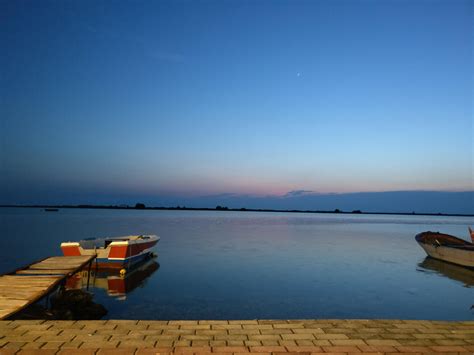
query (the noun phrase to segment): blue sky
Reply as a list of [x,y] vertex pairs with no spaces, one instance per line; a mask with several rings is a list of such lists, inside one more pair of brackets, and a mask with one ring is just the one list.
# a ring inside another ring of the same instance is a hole
[[293,190],[335,193],[412,190],[463,191],[473,190],[473,1],[61,1],[1,1],[1,121],[1,177],[4,203],[55,201],[71,203],[87,200],[97,203],[147,196],[159,203],[161,196],[191,198],[229,193],[253,196],[282,196]]

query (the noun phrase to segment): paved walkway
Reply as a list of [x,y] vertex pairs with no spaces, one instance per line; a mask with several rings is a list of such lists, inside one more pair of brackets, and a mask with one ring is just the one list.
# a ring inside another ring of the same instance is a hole
[[135,321],[129,320],[87,321],[18,321],[0,321],[0,354],[157,354],[180,353],[193,354],[219,353],[227,355],[257,353],[261,355],[267,354],[294,353],[305,355],[320,353],[345,354],[365,353],[378,354],[386,353],[407,354],[474,354],[474,321],[462,322],[381,320],[289,320],[195,321]]

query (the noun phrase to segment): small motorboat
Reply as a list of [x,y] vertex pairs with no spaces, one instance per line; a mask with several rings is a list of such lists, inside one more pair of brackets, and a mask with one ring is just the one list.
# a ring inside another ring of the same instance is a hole
[[[455,264],[474,269],[474,243],[469,242],[451,235],[435,232],[428,231],[416,235],[415,239],[430,257]],[[469,228],[471,237],[474,242],[474,232]]]
[[104,269],[115,268],[126,269],[144,260],[150,256],[151,250],[158,242],[160,238],[155,235],[135,235],[130,236],[107,238],[90,238],[82,240],[78,242],[65,242],[61,243],[61,248],[64,256],[97,255],[96,262],[96,267]]

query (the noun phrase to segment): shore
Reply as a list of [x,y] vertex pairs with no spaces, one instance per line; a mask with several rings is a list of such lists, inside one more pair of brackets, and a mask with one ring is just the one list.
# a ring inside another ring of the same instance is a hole
[[329,354],[426,354],[474,354],[474,321],[450,322],[446,321],[396,320],[241,320],[219,321],[206,320],[194,321],[155,321],[131,320],[75,321],[14,320],[0,322],[0,354],[161,354],[175,353],[198,354],[269,354],[296,353],[303,355],[322,353]]
[[240,212],[251,212],[274,213],[288,213],[321,214],[335,214],[378,215],[418,216],[432,216],[455,217],[474,217],[474,214],[452,213],[445,213],[411,212],[388,212],[366,211],[357,210],[349,211],[345,211],[337,209],[333,210],[311,210],[289,209],[265,209],[243,208],[232,208],[217,206],[216,208],[194,207],[151,207],[147,206],[139,207],[127,206],[105,205],[27,205],[6,205],[0,205],[0,208],[38,208],[47,210],[72,209],[101,209],[124,210],[154,210],[187,211],[217,211]]

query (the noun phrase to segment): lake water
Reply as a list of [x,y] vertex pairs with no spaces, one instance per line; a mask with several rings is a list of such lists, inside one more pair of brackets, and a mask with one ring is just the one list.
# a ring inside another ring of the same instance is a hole
[[[106,318],[121,319],[244,319],[267,318],[281,319],[310,318],[383,318],[458,320],[474,320],[474,271],[428,259],[414,239],[415,234],[427,230],[440,231],[468,239],[467,225],[474,226],[474,218],[460,217],[273,213],[232,212],[62,209],[58,212],[45,212],[41,209],[0,208],[0,272],[6,272],[43,257],[60,254],[59,242],[90,237],[136,234],[156,234],[162,237],[156,248],[158,257],[121,281],[106,275],[92,275],[94,299],[109,310]],[[129,293],[121,293],[124,286]],[[84,281],[76,279],[77,286]]]

